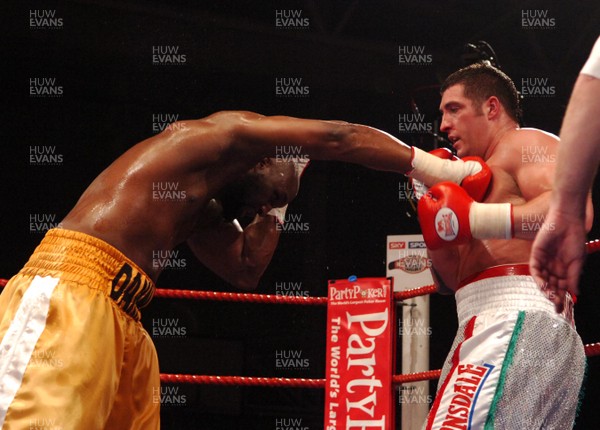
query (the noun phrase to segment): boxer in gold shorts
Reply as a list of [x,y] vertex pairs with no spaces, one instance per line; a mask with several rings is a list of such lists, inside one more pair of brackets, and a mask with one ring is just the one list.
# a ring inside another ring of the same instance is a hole
[[154,257],[185,242],[203,264],[237,288],[255,289],[277,246],[281,229],[277,228],[275,214],[284,219],[284,208],[298,194],[298,160],[279,155],[294,153],[303,160],[320,159],[357,163],[376,169],[410,174],[428,185],[438,180],[460,180],[483,169],[477,162],[447,161],[412,148],[384,133],[370,127],[335,121],[308,120],[286,117],[267,117],[249,112],[220,112],[202,119],[177,122],[161,133],[133,146],[103,171],[87,189],[56,230],[49,231],[24,268],[7,285],[0,299],[0,429],[48,428],[73,429],[159,429],[159,374],[156,350],[140,322],[140,309],[150,301],[163,264],[155,264]]
[[157,402],[152,402],[154,389],[159,386],[158,361],[153,343],[141,325],[139,308],[150,302],[155,284],[137,265],[104,241],[77,231],[56,229],[49,231],[26,265],[10,282],[5,293],[0,296],[2,347],[2,379],[1,396],[3,428],[10,429],[119,429],[158,429]]

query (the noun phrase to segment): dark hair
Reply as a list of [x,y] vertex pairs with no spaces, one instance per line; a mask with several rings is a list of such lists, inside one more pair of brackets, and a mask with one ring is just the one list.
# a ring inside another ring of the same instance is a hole
[[519,123],[521,119],[520,97],[513,81],[505,73],[493,66],[483,63],[476,63],[460,69],[448,76],[442,85],[440,91],[442,94],[450,87],[459,84],[464,85],[464,96],[479,103],[482,103],[492,96],[496,96],[507,112],[512,119]]

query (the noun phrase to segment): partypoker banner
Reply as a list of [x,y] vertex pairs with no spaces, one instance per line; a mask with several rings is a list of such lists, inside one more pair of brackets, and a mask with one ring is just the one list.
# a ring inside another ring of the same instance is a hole
[[361,278],[354,280],[329,281],[327,327],[326,377],[325,430],[353,430],[390,429],[394,420],[393,398],[392,387],[394,314],[391,280],[384,278]]

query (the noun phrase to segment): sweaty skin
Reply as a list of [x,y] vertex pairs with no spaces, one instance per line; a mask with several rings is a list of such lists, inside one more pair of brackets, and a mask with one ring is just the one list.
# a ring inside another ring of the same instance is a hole
[[[156,251],[169,250],[186,241],[200,261],[220,276],[237,287],[253,289],[269,263],[278,242],[279,232],[272,216],[267,214],[271,208],[284,206],[295,197],[298,187],[298,178],[274,159],[277,147],[297,145],[311,159],[333,160],[356,163],[375,169],[403,173],[410,170],[411,148],[386,134],[369,127],[335,121],[308,120],[286,117],[267,117],[249,112],[220,112],[199,120],[185,121],[135,145],[116,160],[94,180],[61,223],[62,228],[78,231],[94,236],[114,246],[135,262],[156,282],[162,268],[153,266],[153,255]],[[224,216],[221,196],[229,186],[247,176],[249,171],[254,175],[256,185],[245,195],[239,216],[255,216],[242,233]],[[175,199],[156,198],[156,191],[167,188],[178,192]]]
[[[463,93],[463,84],[457,84],[447,89],[442,96],[440,108],[443,115],[441,129],[453,143],[459,157],[476,155],[484,159],[492,171],[493,177],[490,189],[482,203],[509,203],[513,204],[514,240],[473,240],[465,245],[446,247],[429,253],[439,281],[455,292],[460,282],[469,276],[493,266],[504,264],[528,264],[533,238],[541,226],[548,210],[554,174],[558,140],[557,136],[535,129],[520,129],[517,123],[508,117],[497,99],[493,96],[480,106],[476,106]],[[591,202],[588,202],[589,216],[591,225]]]

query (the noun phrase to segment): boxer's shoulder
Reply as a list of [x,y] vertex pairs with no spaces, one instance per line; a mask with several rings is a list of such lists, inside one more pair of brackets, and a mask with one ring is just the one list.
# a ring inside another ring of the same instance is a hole
[[501,169],[513,176],[531,158],[538,158],[545,155],[554,154],[557,148],[558,138],[553,134],[534,128],[518,128],[503,133],[488,155],[486,161],[492,170],[497,169]]
[[554,134],[540,129],[529,127],[525,127],[523,128],[519,128],[513,131],[512,130],[512,134],[518,138],[524,138],[539,139],[540,141],[549,142],[551,141],[558,142],[559,138]]
[[[559,139],[556,135],[539,129],[531,128],[521,128],[508,131],[503,135],[498,147],[498,152],[503,153],[510,154],[514,157],[515,153],[519,155],[538,152],[538,153],[556,149]],[[539,150],[534,148],[544,148]]]
[[516,128],[504,132],[500,138],[497,147],[496,145],[497,150],[502,150],[506,151],[519,149],[527,145],[553,145],[558,143],[559,139],[556,135],[536,128]]

